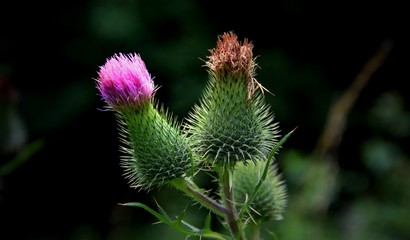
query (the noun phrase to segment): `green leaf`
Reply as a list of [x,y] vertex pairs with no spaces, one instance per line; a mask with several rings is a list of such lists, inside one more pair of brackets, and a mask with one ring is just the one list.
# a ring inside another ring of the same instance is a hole
[[167,214],[165,210],[161,207],[155,199],[154,200],[158,208],[160,214],[167,218],[167,219],[171,219],[170,218]]
[[123,206],[137,207],[145,209],[147,211],[157,218],[161,221],[165,223],[167,223],[169,220],[170,219],[166,216],[162,215],[149,207],[146,205],[141,203],[135,202],[130,202],[132,203],[127,203],[119,204]]
[[38,139],[28,144],[18,152],[18,154],[12,159],[4,164],[4,165],[0,166],[0,177],[4,177],[10,174],[27,161],[35,154],[43,148],[44,144],[44,140],[42,139]]
[[164,223],[180,232],[181,232],[190,236],[198,236],[206,238],[221,240],[226,240],[229,238],[221,234],[213,231],[212,231],[210,227],[211,218],[209,213],[205,221],[204,229],[199,229],[192,225],[182,220],[184,219],[186,208],[181,212],[175,220],[171,219],[162,207],[157,203],[158,211],[156,211],[144,204],[137,202],[131,202],[129,203],[125,203],[119,204],[123,206],[136,207],[143,208],[154,216],[163,223]]
[[185,213],[187,208],[185,208],[178,216],[176,221],[178,222],[182,222],[184,217],[185,217]]
[[204,226],[204,230],[211,230],[211,217],[212,219],[211,213],[208,213],[208,214],[205,220]]

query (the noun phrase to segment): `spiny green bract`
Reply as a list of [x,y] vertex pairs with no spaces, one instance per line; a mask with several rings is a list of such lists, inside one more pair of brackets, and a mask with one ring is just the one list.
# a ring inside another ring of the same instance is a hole
[[180,132],[178,124],[162,109],[158,112],[151,102],[147,103],[135,109],[129,109],[120,113],[119,117],[123,142],[125,146],[122,150],[128,155],[123,157],[121,166],[125,169],[125,175],[129,180],[131,187],[139,187],[145,189],[149,189],[162,186],[170,182],[175,179],[193,175],[194,157],[187,140],[186,135]]
[[[249,212],[253,220],[257,222],[263,222],[271,220],[281,220],[287,203],[287,197],[285,185],[281,178],[275,165],[271,165],[266,179],[262,184],[259,190],[256,194],[251,203]],[[233,176],[233,184],[234,202],[237,204],[238,212],[245,202],[254,191],[264,170],[266,162],[258,160],[255,164],[251,163],[247,165],[241,163],[237,164]]]
[[258,91],[249,99],[247,82],[242,77],[236,78],[229,77],[225,79],[216,79],[215,75],[210,74],[210,81],[207,86],[199,105],[195,106],[194,111],[190,113],[188,121],[188,133],[190,133],[190,142],[194,150],[204,159],[213,163],[224,164],[234,164],[235,162],[262,159],[268,154],[276,142],[277,134],[277,123],[273,123],[273,115],[269,113],[269,108],[264,102],[262,93]]

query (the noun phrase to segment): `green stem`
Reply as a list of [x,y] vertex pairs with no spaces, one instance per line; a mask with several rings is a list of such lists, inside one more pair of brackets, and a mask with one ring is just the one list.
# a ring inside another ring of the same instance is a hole
[[222,205],[217,202],[213,199],[204,193],[204,190],[200,189],[192,180],[193,179],[186,178],[184,179],[176,179],[172,181],[173,186],[183,192],[187,194],[187,195],[195,200],[203,206],[207,208],[213,212],[214,213],[220,216],[225,217],[227,213],[227,209]]
[[260,232],[261,226],[260,228],[260,223],[253,223],[253,222],[249,224],[250,231],[251,235],[251,239],[254,240],[258,240],[262,239],[260,237]]
[[234,200],[232,188],[232,172],[229,166],[225,165],[219,169],[220,180],[223,193],[223,201],[226,208],[226,215],[225,217],[229,227],[231,234],[237,239],[244,240],[245,236],[243,233],[243,229],[240,228],[240,224],[237,212],[234,204]]

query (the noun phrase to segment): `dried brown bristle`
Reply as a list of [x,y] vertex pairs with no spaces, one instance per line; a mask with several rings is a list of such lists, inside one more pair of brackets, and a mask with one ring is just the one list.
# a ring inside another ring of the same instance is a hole
[[248,88],[248,97],[250,100],[258,87],[263,92],[268,90],[261,85],[255,78],[255,71],[256,65],[252,50],[253,50],[253,45],[245,37],[243,43],[239,42],[237,36],[232,32],[222,34],[218,37],[217,46],[216,48],[210,50],[211,55],[209,56],[206,64],[213,73],[219,78],[226,76],[228,74],[234,77],[244,77],[247,82]]

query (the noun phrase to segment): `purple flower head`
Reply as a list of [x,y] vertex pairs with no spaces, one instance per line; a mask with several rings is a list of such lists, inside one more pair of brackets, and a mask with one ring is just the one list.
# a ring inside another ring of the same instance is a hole
[[106,63],[100,67],[98,74],[97,87],[106,103],[113,108],[117,108],[135,106],[139,106],[143,102],[151,99],[155,88],[152,78],[146,68],[145,64],[139,55],[134,53],[125,55],[126,54],[119,53],[107,59]]

